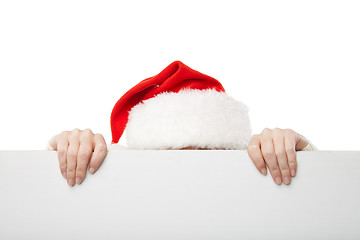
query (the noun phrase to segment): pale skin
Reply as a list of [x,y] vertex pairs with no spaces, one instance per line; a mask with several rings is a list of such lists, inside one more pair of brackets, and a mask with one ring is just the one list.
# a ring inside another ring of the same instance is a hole
[[[277,128],[273,129],[265,128],[260,134],[256,134],[252,136],[247,149],[249,156],[261,174],[267,175],[267,168],[268,168],[275,183],[279,184],[283,183],[290,184],[291,178],[295,176],[297,168],[296,155],[296,151],[303,149],[309,142],[305,137],[290,129],[283,129]],[[99,168],[106,156],[108,151],[106,142],[104,138],[101,134],[95,134],[89,129],[81,130],[76,128],[71,131],[64,131],[52,138],[48,143],[57,151],[60,169],[62,176],[67,179],[67,183],[71,186],[82,183],[85,177],[86,172],[95,173]],[[189,147],[184,149],[193,149],[195,148]]]

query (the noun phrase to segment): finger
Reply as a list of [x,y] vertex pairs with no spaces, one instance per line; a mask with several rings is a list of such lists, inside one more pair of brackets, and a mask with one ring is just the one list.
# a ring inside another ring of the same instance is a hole
[[80,144],[78,153],[77,157],[76,174],[76,183],[79,184],[84,180],[88,163],[89,163],[93,150],[93,134],[90,129],[89,131],[88,129],[82,132],[80,138]]
[[69,185],[72,186],[75,184],[76,166],[77,157],[79,146],[79,136],[78,138],[79,132],[77,131],[72,131],[69,138],[69,146],[67,156],[67,180]]
[[261,153],[260,144],[261,144],[259,135],[253,135],[248,145],[248,148],[247,148],[249,156],[258,170],[258,171],[264,175],[268,174],[267,173],[265,161]]
[[58,142],[58,136],[60,136],[60,134],[58,135],[56,135],[51,138],[48,143],[49,143],[50,146],[55,150],[57,150]]
[[102,135],[100,134],[95,134],[94,137],[94,151],[90,160],[89,168],[89,172],[93,174],[94,173],[96,172],[102,163],[108,152],[106,143]]
[[296,139],[296,150],[301,150],[306,147],[309,143],[309,140],[305,138],[305,137],[300,134],[293,131],[295,135]]
[[57,148],[56,146],[59,161],[59,165],[61,173],[65,179],[66,177],[67,179],[67,155],[69,144],[67,137],[63,135],[58,135],[57,140]]
[[291,179],[290,174],[290,169],[288,164],[288,160],[286,155],[285,148],[284,137],[283,130],[276,128],[273,132],[273,141],[276,157],[278,161],[278,165],[280,169],[282,180],[285,184],[290,184]]
[[281,173],[278,164],[274,149],[271,130],[267,129],[265,129],[262,133],[260,138],[261,142],[261,151],[266,163],[268,166],[274,181],[278,184],[281,184],[282,180],[281,179]]
[[293,130],[285,130],[287,131],[285,135],[284,134],[285,142],[285,149],[288,160],[289,168],[290,168],[291,176],[293,177],[296,175],[297,165],[295,148],[296,140],[295,132],[291,131]]

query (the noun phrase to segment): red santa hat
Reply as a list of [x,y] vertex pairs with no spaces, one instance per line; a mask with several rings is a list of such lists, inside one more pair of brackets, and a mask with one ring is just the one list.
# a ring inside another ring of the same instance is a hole
[[227,95],[221,83],[215,79],[192,69],[179,61],[175,61],[158,74],[142,81],[125,93],[117,102],[112,110],[111,119],[112,143],[118,143],[126,127],[126,137],[128,148],[133,149],[180,149],[189,147],[207,149],[246,149],[251,136],[251,129],[248,114],[248,107],[244,104]]

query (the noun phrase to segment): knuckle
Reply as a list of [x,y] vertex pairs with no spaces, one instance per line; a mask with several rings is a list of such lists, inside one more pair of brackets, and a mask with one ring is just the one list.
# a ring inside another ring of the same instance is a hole
[[83,159],[88,160],[90,156],[90,153],[86,151],[82,151],[78,153],[78,158],[83,160],[85,160]]
[[107,149],[105,147],[101,147],[101,149],[100,147],[98,151],[101,153],[103,153],[107,152]]
[[81,179],[85,177],[85,173],[83,169],[77,169],[76,172],[76,177],[82,178]]
[[289,174],[289,168],[286,166],[280,166],[280,170],[283,176],[285,173],[285,176],[288,172]]
[[285,134],[288,135],[292,135],[296,133],[291,129],[284,129]]
[[75,132],[72,132],[69,136],[69,143],[74,142],[72,143],[77,142],[79,141],[79,134]]
[[102,141],[104,141],[103,135],[98,133],[96,133],[95,135],[94,133],[94,138],[98,139]]
[[281,175],[280,169],[276,167],[277,168],[270,168],[271,175],[274,177],[278,176],[282,176]]
[[91,154],[92,150],[92,145],[86,144],[82,144],[80,147],[78,154],[80,156],[85,156],[83,155],[87,156]]
[[70,134],[72,136],[80,135],[78,134],[81,132],[80,129],[76,128],[72,130]]
[[91,129],[87,128],[83,130],[85,132],[92,133]]
[[71,168],[68,168],[67,170],[67,174],[70,175],[75,175],[75,169]]
[[269,158],[273,157],[274,154],[272,150],[263,150],[263,154],[265,158]]
[[60,163],[59,166],[61,170],[61,171],[65,171],[66,169],[66,164],[64,163]]
[[66,150],[64,148],[60,148],[57,150],[58,154],[59,157],[63,157],[66,156]]
[[264,128],[262,132],[263,133],[270,133],[272,130],[268,128]]
[[257,145],[253,144],[248,146],[248,151],[252,152],[258,149],[259,147]]
[[283,149],[280,149],[275,151],[276,156],[282,157],[285,156],[285,153]]
[[83,130],[82,133],[83,135],[88,136],[92,136],[93,134],[91,130],[87,128],[88,129]]
[[286,150],[286,152],[291,153],[295,153],[295,148],[290,146],[291,147],[287,147]]
[[277,136],[280,137],[278,136],[283,136],[285,132],[283,132],[285,131],[279,128],[275,128],[273,131],[273,135]]
[[283,130],[277,127],[273,129],[273,131],[277,131],[278,132]]
[[72,160],[77,158],[77,153],[74,151],[69,151],[67,154],[68,159],[71,159]]
[[69,138],[69,145],[78,143],[80,140],[78,135],[71,135]]
[[290,163],[289,161],[289,166],[293,168],[296,168],[297,164],[297,162],[295,161],[293,162],[292,160]]
[[103,151],[107,150],[107,147],[105,143],[103,142],[101,142],[97,144],[97,148],[101,151]]

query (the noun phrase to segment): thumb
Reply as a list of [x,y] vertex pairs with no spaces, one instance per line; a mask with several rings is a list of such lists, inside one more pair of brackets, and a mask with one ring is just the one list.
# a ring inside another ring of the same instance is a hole
[[305,138],[305,137],[300,134],[296,133],[296,141],[295,150],[297,151],[301,150],[306,147],[309,143],[309,140]]
[[53,136],[49,141],[48,144],[48,149],[51,150],[57,150],[58,141],[57,138],[58,135]]

